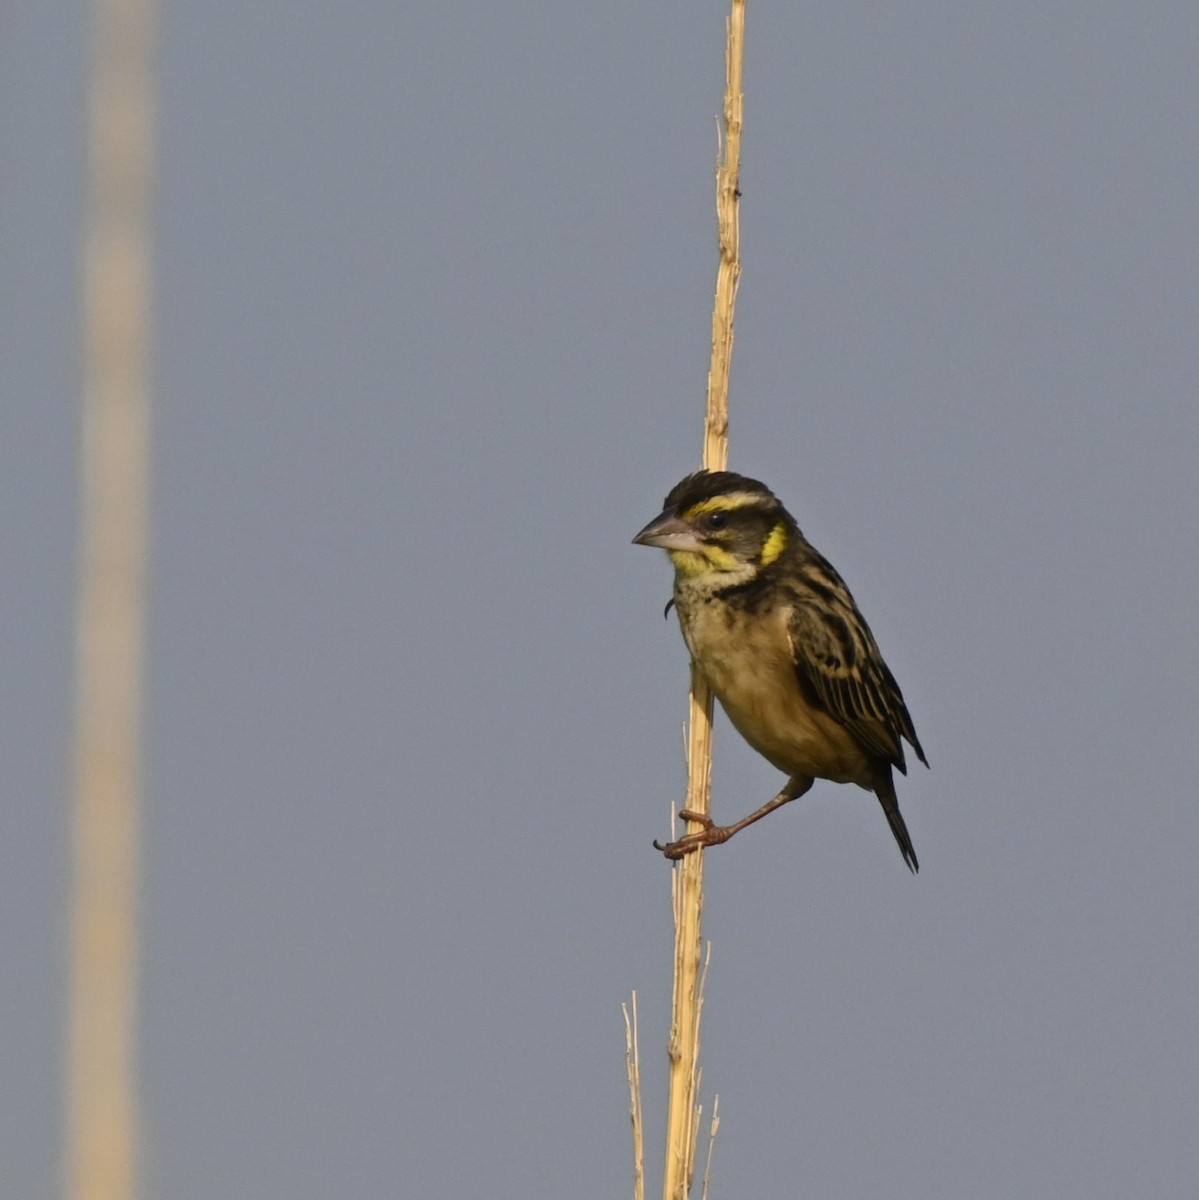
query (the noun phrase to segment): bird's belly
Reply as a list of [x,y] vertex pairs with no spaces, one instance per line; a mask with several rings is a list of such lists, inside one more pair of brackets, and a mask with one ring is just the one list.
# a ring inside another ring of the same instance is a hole
[[844,727],[824,711],[813,706],[802,692],[787,640],[766,636],[746,639],[733,646],[721,639],[697,639],[691,646],[693,656],[735,728],[750,745],[777,768],[789,775],[803,775],[869,786],[874,771],[870,757]]

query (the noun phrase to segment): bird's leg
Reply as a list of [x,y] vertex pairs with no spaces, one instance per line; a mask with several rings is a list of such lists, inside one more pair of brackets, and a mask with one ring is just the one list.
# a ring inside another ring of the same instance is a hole
[[704,828],[685,835],[677,841],[662,844],[655,840],[653,845],[669,859],[676,860],[703,847],[723,844],[738,832],[807,792],[815,780],[805,776],[793,777],[777,795],[760,808],[739,821],[727,826],[717,826],[710,816],[684,809],[678,815],[686,820],[701,824]]

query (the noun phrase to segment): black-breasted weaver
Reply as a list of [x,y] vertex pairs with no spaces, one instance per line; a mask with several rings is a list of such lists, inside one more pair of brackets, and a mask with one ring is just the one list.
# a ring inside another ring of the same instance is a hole
[[720,827],[704,814],[680,813],[704,828],[658,848],[674,860],[701,847],[723,843],[739,831],[808,791],[817,778],[855,784],[876,794],[908,868],[915,874],[919,862],[897,801],[892,769],[907,773],[902,740],[928,765],[900,690],[848,588],[831,564],[805,539],[793,517],[763,483],[735,473],[700,471],[683,479],[666,497],[664,511],[633,538],[635,543],[667,550],[675,568],[673,603],[691,656],[741,736],[789,779],[783,789],[766,804],[736,823]]

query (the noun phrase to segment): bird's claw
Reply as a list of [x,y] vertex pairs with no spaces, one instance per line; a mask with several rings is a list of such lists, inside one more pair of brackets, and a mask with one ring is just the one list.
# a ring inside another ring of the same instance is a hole
[[686,821],[701,825],[701,829],[687,834],[677,840],[663,844],[655,839],[653,843],[654,847],[672,861],[680,860],[687,855],[705,847],[722,843],[730,836],[723,827],[717,826],[708,814],[685,809],[679,812],[679,817]]
[[652,843],[655,849],[664,854],[667,859],[676,861],[701,848],[704,842],[700,841],[690,842],[689,838],[696,835],[688,835],[677,841],[662,843],[656,839]]

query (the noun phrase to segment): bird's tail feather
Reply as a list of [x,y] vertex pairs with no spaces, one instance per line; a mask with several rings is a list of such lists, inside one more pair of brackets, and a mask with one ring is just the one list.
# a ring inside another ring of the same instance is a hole
[[875,779],[874,791],[882,807],[905,862],[914,875],[919,871],[919,864],[913,844],[899,807],[891,771],[889,767]]

